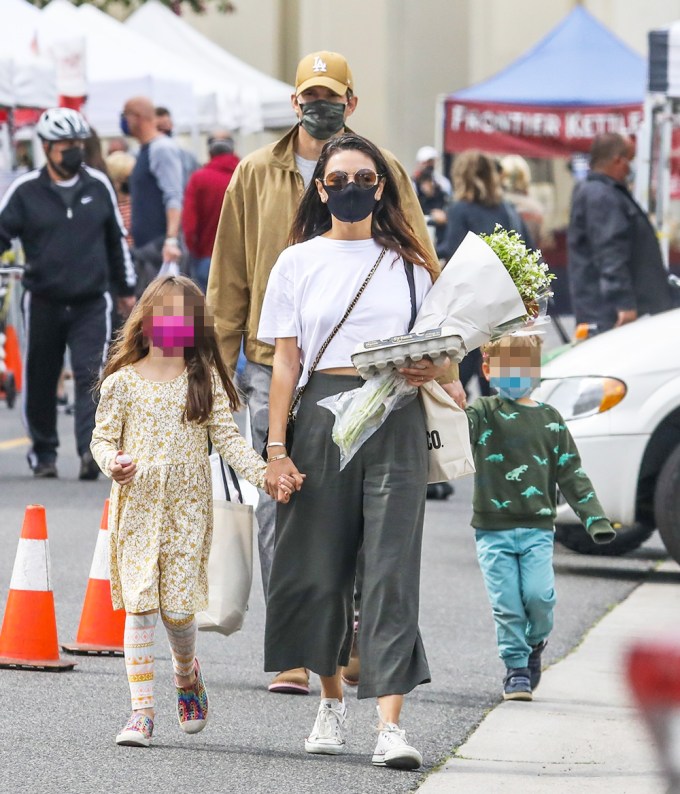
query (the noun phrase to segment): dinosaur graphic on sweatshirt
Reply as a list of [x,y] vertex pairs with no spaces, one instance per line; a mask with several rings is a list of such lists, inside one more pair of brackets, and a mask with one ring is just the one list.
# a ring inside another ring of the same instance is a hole
[[494,504],[496,508],[500,510],[505,509],[507,509],[510,504],[511,504],[511,500],[507,500],[503,502],[501,502],[492,497],[490,501]]
[[534,496],[544,496],[543,492],[539,489],[533,486],[529,486],[525,491],[521,492],[521,495],[527,498]]
[[486,457],[486,461],[493,462],[502,462],[506,459],[502,453],[497,453],[499,454],[492,454]]
[[576,453],[564,453],[560,455],[558,462],[558,466],[562,467],[566,465],[572,458],[576,457]]
[[505,474],[505,479],[509,481],[521,481],[521,477],[528,469],[528,465],[524,464],[517,467],[509,472]]
[[502,411],[499,410],[498,413],[505,421],[509,421],[513,420],[517,418],[519,414],[518,412],[514,412],[507,414]]
[[480,436],[477,443],[478,445],[485,446],[487,445],[487,441],[493,433],[493,429],[486,429]]
[[550,459],[546,458],[542,458],[536,455],[532,455],[532,456],[539,466],[547,466]]
[[578,504],[585,504],[592,500],[595,496],[595,492],[594,491],[590,491],[587,495],[582,498],[578,500]]
[[552,432],[559,432],[566,429],[565,426],[557,422],[551,422],[544,427]]

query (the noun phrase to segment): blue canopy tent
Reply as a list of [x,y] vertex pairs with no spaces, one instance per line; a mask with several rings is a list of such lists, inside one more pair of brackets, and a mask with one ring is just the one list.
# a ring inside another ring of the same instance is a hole
[[480,148],[492,152],[517,153],[532,157],[565,157],[580,151],[587,151],[594,136],[607,131],[634,132],[640,123],[645,89],[646,61],[613,34],[583,7],[578,6],[535,46],[506,68],[486,81],[454,93],[445,98],[444,151],[455,152],[470,148]]

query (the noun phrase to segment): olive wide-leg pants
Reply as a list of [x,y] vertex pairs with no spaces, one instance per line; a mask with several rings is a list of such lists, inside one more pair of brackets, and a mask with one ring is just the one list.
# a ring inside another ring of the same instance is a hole
[[406,693],[431,678],[418,626],[421,549],[427,482],[426,430],[420,400],[416,399],[390,415],[381,428],[364,444],[343,471],[339,471],[339,451],[331,437],[334,415],[316,403],[325,397],[362,386],[361,378],[315,373],[303,396],[298,413],[291,457],[299,471],[308,475],[302,488],[287,505],[278,504],[275,549],[268,595],[265,637],[265,671],[277,671],[305,666],[323,677],[334,675],[338,666],[348,664],[353,628],[353,590],[360,550],[363,546],[363,581],[358,640],[361,665],[358,698]]

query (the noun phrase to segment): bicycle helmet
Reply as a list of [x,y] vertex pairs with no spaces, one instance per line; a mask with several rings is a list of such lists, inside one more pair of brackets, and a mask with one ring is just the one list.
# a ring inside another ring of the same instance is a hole
[[45,141],[76,140],[83,140],[91,137],[91,128],[83,116],[77,111],[67,108],[53,108],[43,112],[38,122],[36,130],[39,137]]

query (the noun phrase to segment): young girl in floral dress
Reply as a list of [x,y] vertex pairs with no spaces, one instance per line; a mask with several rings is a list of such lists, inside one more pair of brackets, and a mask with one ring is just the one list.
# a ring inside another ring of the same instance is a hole
[[208,441],[239,474],[280,501],[287,501],[303,479],[283,476],[273,494],[264,482],[265,463],[240,435],[231,412],[238,407],[238,396],[221,359],[202,293],[188,278],[168,277],[151,283],[130,316],[112,350],[102,376],[100,400],[90,449],[102,471],[113,479],[109,515],[111,583],[113,607],[127,610],[124,639],[126,668],[131,692],[132,715],[116,739],[118,745],[149,746],[154,726],[154,634],[159,612],[170,642],[177,690],[177,715],[182,731],[196,733],[204,728],[208,714],[208,699],[201,669],[195,654],[197,629],[194,614],[208,606],[207,562],[212,538],[212,499]]

